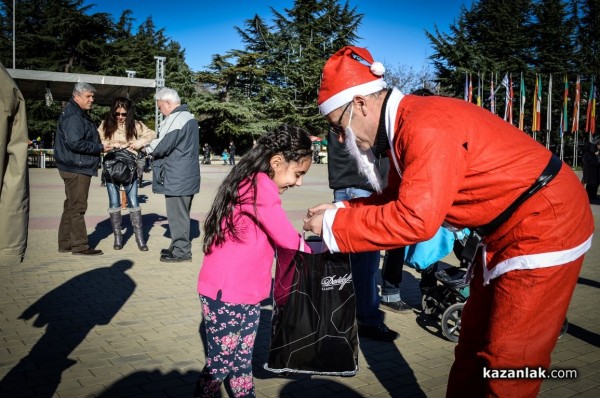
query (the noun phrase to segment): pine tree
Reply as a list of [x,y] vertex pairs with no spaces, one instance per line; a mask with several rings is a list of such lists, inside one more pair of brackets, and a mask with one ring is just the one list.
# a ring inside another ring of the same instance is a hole
[[245,21],[244,28],[236,28],[245,46],[243,50],[232,50],[225,54],[214,56],[208,71],[199,73],[198,78],[203,95],[194,108],[201,117],[201,126],[204,131],[226,140],[236,135],[238,141],[250,143],[252,138],[281,123],[286,123],[301,126],[316,134],[326,131],[326,124],[318,112],[316,100],[320,77],[324,63],[332,53],[346,45],[351,44],[357,39],[356,33],[362,17],[346,4],[341,6],[334,0],[297,0],[291,9],[286,9],[284,14],[273,9],[273,26],[268,26],[262,17],[257,15]]

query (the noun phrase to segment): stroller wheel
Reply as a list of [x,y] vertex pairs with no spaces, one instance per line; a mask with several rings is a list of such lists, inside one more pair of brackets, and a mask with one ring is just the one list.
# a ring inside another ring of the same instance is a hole
[[442,332],[444,336],[449,340],[453,342],[458,342],[458,338],[460,333],[461,323],[461,319],[464,303],[456,303],[449,306],[444,312],[442,316],[441,322]]
[[568,319],[565,318],[565,319],[561,328],[560,333],[558,337],[559,339],[567,332],[568,326],[569,324]]
[[422,297],[422,310],[423,314],[430,316],[435,316],[439,313],[441,306],[441,302],[443,299],[443,294],[438,286],[426,290]]

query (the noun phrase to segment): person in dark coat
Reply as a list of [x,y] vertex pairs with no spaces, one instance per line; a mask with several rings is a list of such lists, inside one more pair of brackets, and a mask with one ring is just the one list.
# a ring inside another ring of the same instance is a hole
[[597,194],[600,183],[600,138],[596,138],[596,139],[586,144],[585,150],[582,158],[583,164],[583,178],[582,180],[585,184],[588,197],[591,202],[597,199]]
[[96,90],[92,85],[84,82],[75,83],[72,97],[65,107],[59,119],[54,148],[54,157],[60,175],[64,182],[66,199],[58,231],[58,251],[62,253],[70,252],[76,255],[95,255],[104,254],[101,250],[90,248],[88,244],[88,237],[84,217],[87,210],[89,188],[92,176],[97,176],[100,163],[100,154],[113,148],[109,145],[101,143],[100,137],[95,124],[88,113],[92,107]]
[[171,263],[192,261],[190,233],[190,214],[193,197],[200,190],[199,133],[198,122],[190,112],[187,104],[182,104],[178,93],[173,89],[164,87],[155,94],[159,110],[166,117],[160,125],[158,138],[152,141],[146,148],[146,152],[152,156],[153,180],[152,187],[154,193],[165,194],[166,209],[171,239],[170,247],[161,250],[160,261]]

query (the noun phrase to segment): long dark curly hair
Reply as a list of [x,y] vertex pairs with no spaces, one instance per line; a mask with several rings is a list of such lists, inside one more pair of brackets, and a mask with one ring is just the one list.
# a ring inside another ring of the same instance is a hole
[[118,122],[115,113],[118,108],[123,108],[126,110],[127,114],[125,121],[126,140],[129,142],[137,138],[135,114],[135,108],[133,103],[130,99],[123,97],[118,97],[113,100],[110,109],[105,116],[103,128],[105,138],[109,140],[112,139],[113,135],[118,127]]
[[282,125],[274,130],[265,134],[258,139],[255,146],[242,157],[231,170],[222,183],[216,193],[215,199],[209,212],[204,222],[204,229],[203,250],[205,254],[210,254],[212,245],[219,246],[224,243],[226,235],[230,233],[233,239],[240,241],[233,216],[235,206],[242,204],[239,193],[239,186],[245,180],[249,179],[251,183],[249,187],[253,192],[254,212],[256,216],[256,185],[257,173],[263,172],[273,178],[274,174],[270,164],[271,158],[277,154],[282,155],[286,162],[294,161],[298,162],[304,158],[312,156],[312,144],[308,132],[303,129],[286,125]]

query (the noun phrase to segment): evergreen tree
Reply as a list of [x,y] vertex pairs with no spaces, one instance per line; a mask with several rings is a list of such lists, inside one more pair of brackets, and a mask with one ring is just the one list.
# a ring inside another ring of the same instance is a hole
[[316,134],[326,131],[327,125],[319,114],[316,101],[322,67],[331,54],[346,45],[353,44],[357,38],[356,33],[362,17],[346,4],[342,6],[334,0],[296,0],[292,9],[286,9],[284,14],[273,9],[273,26],[268,26],[263,18],[257,15],[244,22],[244,28],[236,28],[245,46],[243,50],[233,50],[223,55],[214,55],[208,71],[199,73],[197,77],[202,91],[202,99],[195,103],[196,114],[202,115],[201,126],[206,133],[214,136],[213,140],[226,140],[236,135],[238,141],[250,143],[252,138],[280,123],[287,123],[301,126]]
[[578,44],[579,51],[578,52],[579,56],[576,62],[576,69],[583,75],[600,77],[600,0],[580,0],[581,7],[579,11],[582,17],[577,19],[577,27],[576,40]]

